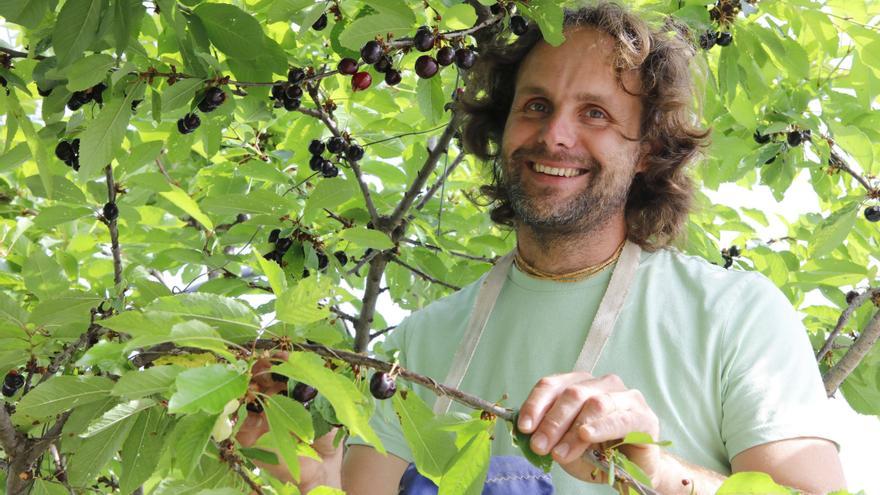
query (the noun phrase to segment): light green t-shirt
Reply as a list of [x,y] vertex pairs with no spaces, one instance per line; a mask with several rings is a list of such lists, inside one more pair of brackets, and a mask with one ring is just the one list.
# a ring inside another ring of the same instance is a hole
[[[827,402],[822,383],[805,330],[789,302],[769,280],[757,273],[723,269],[698,258],[667,250],[644,253],[619,319],[595,370],[595,375],[618,374],[629,389],[639,389],[660,421],[660,438],[674,442],[668,450],[684,459],[724,474],[730,474],[730,459],[747,448],[771,441],[802,436],[830,438]],[[611,268],[577,283],[559,283],[529,277],[514,267],[510,272],[460,388],[492,402],[508,396],[503,405],[518,409],[540,377],[572,371],[611,275]],[[413,314],[398,327],[387,346],[400,348],[402,366],[443,382],[466,327],[481,280]],[[388,451],[411,462],[413,458],[386,400],[379,407],[372,423]],[[614,493],[610,488],[581,482],[554,464],[552,475],[557,494]],[[495,435],[492,455],[519,455],[502,420]],[[416,392],[431,406],[436,398],[432,392],[415,385]],[[451,411],[468,411],[454,402]],[[356,437],[348,443],[362,444]]]

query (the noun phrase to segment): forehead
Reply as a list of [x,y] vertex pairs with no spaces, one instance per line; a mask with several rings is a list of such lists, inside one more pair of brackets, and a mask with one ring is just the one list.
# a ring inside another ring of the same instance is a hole
[[[640,109],[641,103],[638,97],[628,93],[621,86],[614,69],[614,41],[610,36],[590,27],[577,28],[566,28],[566,41],[558,47],[554,47],[542,41],[533,48],[523,61],[517,74],[516,91],[518,96],[524,93],[542,93],[546,96],[557,96],[561,98],[590,99],[602,99],[608,103],[630,108]],[[639,85],[639,78],[636,71],[626,71],[620,77],[630,92],[637,92]]]

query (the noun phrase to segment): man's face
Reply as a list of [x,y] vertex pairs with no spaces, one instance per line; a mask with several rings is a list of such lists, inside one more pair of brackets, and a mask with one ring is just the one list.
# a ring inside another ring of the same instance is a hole
[[[641,105],[639,98],[625,92],[618,82],[611,65],[612,41],[610,37],[590,28],[567,30],[565,43],[555,48],[541,41],[525,58],[517,76],[515,94],[502,139],[503,181],[509,192],[510,202],[517,216],[517,220],[539,232],[567,234],[591,231],[623,213],[630,184],[635,173],[640,170],[641,145],[623,137],[633,139],[639,136]],[[639,88],[637,73],[625,73],[622,80],[633,93]]]

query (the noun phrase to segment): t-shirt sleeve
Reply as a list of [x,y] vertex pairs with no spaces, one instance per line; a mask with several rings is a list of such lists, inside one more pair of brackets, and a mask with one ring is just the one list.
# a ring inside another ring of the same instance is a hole
[[[375,400],[375,410],[369,424],[377,434],[386,450],[390,453],[408,462],[413,462],[412,453],[405,440],[391,400]],[[399,349],[399,362],[402,367],[407,368],[406,358],[407,328],[411,318],[407,318],[396,327],[388,336],[382,346],[386,349]],[[346,445],[368,445],[361,437],[352,436],[346,441]]]
[[776,286],[760,274],[748,274],[735,287],[736,294],[728,294],[729,311],[724,329],[721,393],[722,405],[721,434],[726,446],[729,459],[748,448],[769,442],[798,437],[817,437],[829,439],[837,444],[836,433],[829,425],[834,423],[830,401],[826,396],[817,364],[804,327],[790,303]]

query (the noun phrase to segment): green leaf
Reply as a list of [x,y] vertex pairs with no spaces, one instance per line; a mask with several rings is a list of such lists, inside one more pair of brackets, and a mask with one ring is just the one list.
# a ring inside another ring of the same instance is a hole
[[331,210],[349,200],[359,193],[356,183],[340,179],[324,179],[309,194],[303,214],[303,221],[307,222],[313,219],[317,213],[321,212],[324,207]]
[[764,473],[752,472],[739,472],[731,475],[722,485],[716,493],[716,495],[732,495],[761,494],[765,495],[776,494],[782,494],[787,495],[795,492],[775,483],[769,474]]
[[120,377],[110,392],[112,395],[123,397],[129,399],[135,399],[155,394],[165,394],[171,387],[174,383],[178,374],[182,372],[184,368],[174,365],[168,365],[166,366],[156,366],[142,370],[135,370],[127,372]]
[[136,35],[140,32],[141,23],[146,13],[146,9],[140,0],[114,0],[114,11],[113,34],[117,55],[121,55],[128,45],[130,40],[136,39]]
[[851,202],[835,212],[827,218],[815,229],[810,244],[810,258],[820,258],[830,253],[844,241],[854,226],[857,219],[858,202]]
[[414,461],[420,473],[439,485],[446,467],[450,460],[455,454],[454,436],[447,431],[439,429],[433,422],[434,415],[432,411],[415,392],[409,391],[404,399],[401,393],[395,394],[392,398],[392,405],[399,420],[404,437],[413,454]]
[[198,89],[202,88],[205,84],[204,80],[197,78],[185,78],[178,81],[163,91],[161,95],[161,110],[166,113],[172,111],[189,104],[194,97]]
[[473,6],[464,3],[460,3],[450,7],[444,12],[441,24],[444,30],[466,29],[472,27],[477,22],[477,16]]
[[514,445],[518,446],[524,456],[528,460],[535,466],[541,469],[546,473],[549,473],[554,461],[550,454],[542,455],[537,454],[530,448],[530,441],[531,435],[522,432],[516,427],[519,412],[518,411],[511,424],[508,425],[512,428],[512,440]]
[[287,281],[284,273],[280,266],[277,263],[267,260],[258,253],[254,253],[253,257],[260,269],[267,278],[271,288],[275,294],[282,294],[287,288]]
[[271,370],[315,387],[332,405],[340,421],[348,427],[352,434],[360,437],[381,453],[386,453],[381,441],[369,424],[369,419],[372,414],[373,404],[371,398],[367,398],[349,379],[324,367],[324,360],[312,353],[294,352],[290,354],[288,362],[273,366]]
[[15,413],[35,418],[48,418],[67,410],[105,398],[114,383],[107,378],[95,376],[56,376],[42,383],[21,399]]
[[352,50],[358,51],[367,42],[379,36],[384,38],[390,32],[395,38],[410,35],[413,30],[413,23],[411,17],[400,16],[389,12],[385,12],[375,15],[369,15],[355,19],[342,34],[339,39],[341,45]]
[[126,128],[132,115],[131,108],[131,102],[138,93],[137,88],[128,88],[127,94],[123,99],[116,98],[106,105],[97,118],[89,122],[81,136],[79,180],[85,181],[94,178],[104,167],[109,165],[120,151]]
[[68,67],[65,71],[68,79],[67,88],[70,92],[84,90],[94,86],[106,78],[107,73],[114,64],[114,57],[104,54],[94,54],[77,60]]
[[78,324],[83,326],[82,331],[88,325],[90,310],[98,306],[102,299],[91,294],[73,291],[62,292],[60,296],[40,302],[32,311],[29,322],[51,330],[55,327],[72,324]]
[[485,430],[474,436],[452,460],[439,485],[438,495],[478,495],[482,493],[489,467],[491,448],[491,431]]
[[68,282],[66,278],[63,274],[63,270],[54,259],[46,255],[41,246],[37,245],[27,260],[22,270],[25,286],[30,291],[37,295],[41,300],[45,300],[67,288]]
[[105,413],[97,420],[90,424],[86,431],[79,435],[83,438],[88,438],[114,427],[119,423],[124,421],[146,409],[151,407],[157,403],[151,399],[138,399],[117,405]]
[[202,413],[185,416],[178,422],[171,435],[176,440],[173,446],[174,458],[184,477],[189,478],[198,464],[209,441],[215,420],[215,416]]
[[34,485],[30,492],[30,495],[68,495],[68,491],[62,484],[54,482],[47,481],[41,478],[34,479]]
[[158,193],[192,217],[209,230],[213,230],[214,226],[209,217],[204,214],[199,206],[185,191],[174,185],[171,185],[172,190]]
[[305,408],[302,404],[288,397],[276,394],[266,398],[264,403],[267,416],[271,422],[287,431],[291,431],[304,442],[311,443],[314,439],[314,429],[310,413]]
[[191,369],[177,375],[176,382],[177,391],[170,397],[167,410],[171,413],[192,413],[200,410],[215,415],[220,413],[229,401],[243,396],[247,389],[248,381],[248,376],[224,365],[214,365],[206,367]]
[[201,293],[186,293],[156,299],[145,308],[145,312],[167,317],[177,317],[184,321],[195,318],[217,329],[223,339],[236,343],[241,343],[254,339],[261,328],[259,319],[248,306],[237,300],[213,294]]
[[52,43],[57,59],[57,68],[62,68],[82,55],[85,50],[91,45],[96,38],[102,13],[106,7],[106,0],[68,0],[62,7],[54,26],[52,34]]
[[204,25],[208,37],[213,45],[222,52],[231,57],[246,59],[260,58],[265,36],[259,22],[252,16],[238,7],[229,4],[203,3],[194,11]]
[[32,29],[36,29],[51,6],[51,0],[0,0],[0,17],[4,17],[6,21],[17,24]]
[[293,325],[304,325],[318,321],[328,317],[330,313],[326,305],[319,307],[319,300],[326,298],[330,289],[326,283],[319,282],[316,277],[309,277],[299,281],[296,285],[280,294],[276,301],[276,317],[283,322]]
[[145,482],[155,471],[164,448],[170,423],[161,408],[152,408],[140,413],[130,431],[120,452],[121,464],[121,473],[119,479],[120,493],[131,493]]
[[94,215],[94,210],[90,208],[82,206],[51,206],[42,210],[34,221],[34,224],[39,228],[47,230],[58,225],[89,216]]
[[388,236],[382,232],[364,227],[353,227],[342,232],[338,238],[349,241],[354,247],[371,248],[380,250],[391,249],[394,245]]
[[442,85],[441,77],[434,77],[429,79],[419,79],[417,85],[417,99],[420,111],[431,125],[435,125],[443,119],[445,100]]
[[19,327],[24,327],[24,326],[28,319],[28,312],[21,308],[19,304],[5,293],[0,291],[0,321],[4,321]]
[[537,22],[545,41],[553,46],[559,46],[564,42],[563,27],[564,14],[562,6],[554,0],[532,0],[526,5],[519,3],[518,4],[526,13],[529,18]]
[[296,445],[296,441],[292,439],[285,422],[279,415],[281,413],[276,409],[271,414],[267,408],[266,414],[269,430],[267,437],[268,442],[275,448],[295,481],[300,481],[300,465]]
[[199,203],[203,210],[213,215],[234,216],[242,213],[254,215],[260,214],[281,216],[289,212],[293,205],[288,201],[272,191],[260,190],[253,190],[245,194],[217,194],[206,197]]

